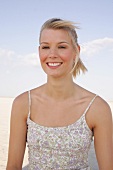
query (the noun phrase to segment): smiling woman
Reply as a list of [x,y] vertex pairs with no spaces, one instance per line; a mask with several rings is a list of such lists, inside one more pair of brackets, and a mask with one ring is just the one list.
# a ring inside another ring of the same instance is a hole
[[[53,48],[56,52],[56,49],[60,49],[58,50],[64,53],[63,55],[65,56],[64,58],[66,58],[64,51],[65,52],[69,51],[70,48],[71,52],[74,52],[73,63],[72,61],[71,67],[71,71],[74,77],[76,77],[76,75],[80,73],[80,71],[81,69],[84,73],[87,70],[83,63],[82,62],[79,56],[80,46],[78,45],[77,34],[75,29],[79,28],[78,27],[74,25],[74,23],[70,21],[63,21],[62,23],[60,19],[53,19],[45,22],[41,29],[40,34],[39,42],[42,48],[40,49],[49,49],[51,48],[48,46],[52,45],[51,42],[56,42],[57,47],[55,50],[54,46],[51,50],[47,51],[48,53],[49,51],[50,55],[53,50],[54,53]],[[67,56],[72,56],[68,54],[67,54]],[[46,42],[48,41],[48,38],[50,42]],[[43,31],[43,35],[42,33]],[[73,51],[72,49],[73,47]],[[67,51],[66,50],[67,48]]]
[[56,19],[51,19],[45,22],[41,29],[39,41],[40,42],[39,53],[40,61],[43,69],[47,75],[47,82],[41,86],[26,92],[17,96],[13,103],[11,118],[11,126],[9,148],[9,153],[7,166],[7,170],[18,170],[22,169],[22,166],[26,143],[28,143],[29,167],[30,170],[38,169],[41,170],[77,170],[75,169],[84,170],[91,170],[88,161],[88,154],[93,136],[94,136],[95,149],[99,168],[101,170],[113,170],[112,153],[112,119],[110,107],[101,97],[79,86],[73,81],[73,77],[76,77],[81,71],[85,72],[87,70],[80,58],[80,48],[77,39],[76,27],[73,22],[55,18]]
[[60,76],[62,75],[62,77],[64,73],[66,74],[70,72],[73,66],[73,61],[75,60],[76,56],[76,52],[73,48],[72,44],[71,39],[68,34],[67,31],[62,30],[58,30],[44,29],[42,33],[39,51],[40,60],[43,68],[46,73],[48,76],[51,75],[56,76],[56,74]]

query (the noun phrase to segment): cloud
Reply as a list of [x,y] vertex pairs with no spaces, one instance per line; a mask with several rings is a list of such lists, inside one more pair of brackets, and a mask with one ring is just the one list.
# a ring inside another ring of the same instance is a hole
[[107,53],[105,54],[109,53],[112,54],[111,56],[113,57],[113,38],[111,38],[105,37],[107,38],[98,39],[85,43],[81,44],[81,56],[83,56],[88,57],[86,58],[92,57],[96,55],[99,55],[101,53]]
[[18,60],[19,60],[21,65],[25,65],[30,66],[31,65],[32,66],[36,66],[40,65],[40,63],[38,55],[39,54],[33,53],[29,54],[23,55],[18,55]]
[[10,57],[14,55],[15,54],[14,51],[9,50],[0,48],[0,58],[3,57],[8,56],[6,57]]
[[15,67],[20,66],[36,66],[40,65],[40,61],[39,60],[38,54],[34,53],[23,55],[16,54],[14,51],[9,50],[0,48],[0,64],[2,67],[7,66],[13,67],[17,66]]
[[[5,49],[0,48],[0,66],[3,67],[7,66],[5,67],[11,68],[23,66],[30,66],[35,67],[40,66],[40,64],[39,57],[37,53],[25,54],[27,55],[16,54],[16,52],[11,50]],[[81,58],[86,59],[86,60],[96,56],[100,56],[98,57],[100,58],[107,55],[105,54],[109,54],[109,57],[113,57],[113,38],[111,38],[105,37],[107,38],[98,39],[85,43],[81,44]]]

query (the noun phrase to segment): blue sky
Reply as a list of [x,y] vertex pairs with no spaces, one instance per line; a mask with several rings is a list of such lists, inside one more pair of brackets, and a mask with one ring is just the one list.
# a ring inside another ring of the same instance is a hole
[[77,30],[79,43],[81,46],[81,57],[84,63],[87,67],[88,71],[85,75],[81,75],[77,77],[76,82],[82,86],[93,92],[98,94],[104,98],[108,100],[113,100],[113,34],[113,21],[112,23],[113,13],[112,11],[113,7],[113,0],[102,1],[104,0],[97,0],[93,1],[89,0],[82,1],[84,0],[55,0],[21,0],[17,1],[13,0],[5,0],[0,2],[0,67],[0,96],[7,96],[14,97],[23,92],[29,89],[36,87],[40,85],[46,81],[46,76],[41,67],[39,61],[37,48],[38,46],[38,38],[41,25],[49,18],[58,17],[64,19],[73,21],[79,23],[80,28],[81,29]]

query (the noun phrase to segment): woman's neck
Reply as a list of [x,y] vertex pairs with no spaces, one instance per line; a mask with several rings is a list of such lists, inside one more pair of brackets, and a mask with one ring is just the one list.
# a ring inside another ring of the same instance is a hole
[[73,94],[74,96],[75,83],[73,81],[72,77],[56,78],[52,78],[48,77],[47,82],[45,86],[45,91],[47,95],[55,99],[56,100],[62,100],[72,96]]

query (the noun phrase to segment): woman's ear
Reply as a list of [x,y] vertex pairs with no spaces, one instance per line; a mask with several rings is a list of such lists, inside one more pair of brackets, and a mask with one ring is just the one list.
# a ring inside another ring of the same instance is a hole
[[79,57],[78,53],[80,53],[80,45],[78,44],[76,44],[76,48],[75,51],[76,49],[75,54],[74,61],[78,55]]
[[40,53],[40,46],[38,46],[38,53]]
[[81,48],[80,50],[80,45],[78,43],[77,46],[80,53]]

